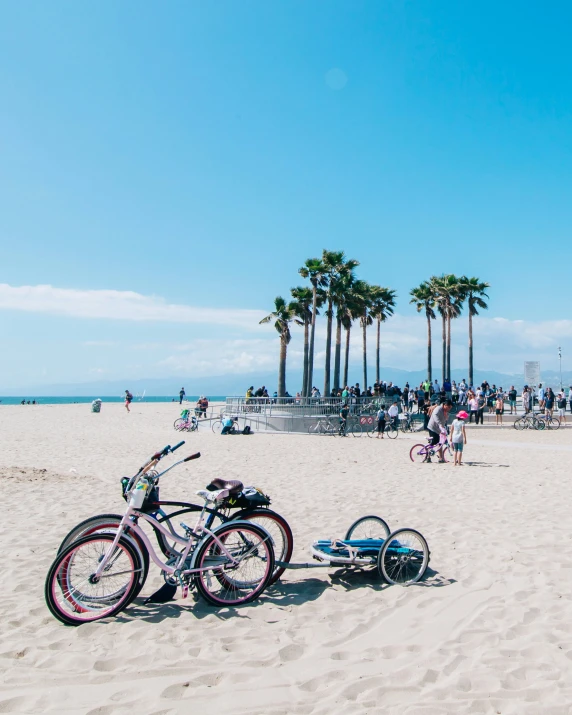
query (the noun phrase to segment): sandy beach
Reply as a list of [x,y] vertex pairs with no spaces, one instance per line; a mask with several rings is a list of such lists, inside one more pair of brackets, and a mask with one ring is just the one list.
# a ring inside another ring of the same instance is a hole
[[[408,453],[417,437],[401,435],[394,441],[297,435],[219,436],[204,426],[187,436],[186,452],[202,451],[202,458],[171,472],[161,483],[161,498],[188,499],[214,477],[234,478],[259,487],[272,496],[272,507],[288,519],[295,537],[294,561],[308,561],[310,543],[317,538],[342,537],[352,521],[365,514],[379,514],[393,527],[410,526],[423,532],[431,549],[430,571],[423,583],[407,588],[385,586],[373,572],[326,569],[291,571],[252,605],[217,610],[192,596],[165,605],[144,606],[140,597],[119,617],[74,628],[61,625],[49,613],[43,598],[44,579],[60,542],[72,525],[95,513],[122,511],[119,478],[131,474],[154,450],[179,440],[171,425],[180,412],[178,404],[135,404],[129,416],[121,405],[104,404],[102,414],[91,414],[88,405],[0,407],[0,479],[4,513],[0,527],[4,572],[0,585],[0,713],[163,714],[209,711],[240,715],[355,713],[417,715],[476,713],[527,715],[564,715],[572,712],[572,551],[569,547],[570,508],[569,487],[572,430],[519,433],[511,427],[469,428],[464,467],[411,464]],[[141,596],[149,595],[162,581],[154,566]]]

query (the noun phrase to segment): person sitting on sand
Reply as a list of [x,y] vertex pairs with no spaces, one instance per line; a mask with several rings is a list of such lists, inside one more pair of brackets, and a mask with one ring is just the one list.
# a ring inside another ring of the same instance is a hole
[[198,402],[199,409],[200,411],[200,415],[203,419],[207,417],[207,412],[209,404],[208,398],[204,396],[201,396]]
[[465,421],[469,417],[468,413],[464,411],[460,411],[457,415],[451,426],[450,433],[450,437],[454,452],[454,466],[462,466],[462,462],[463,448],[467,441],[465,425]]

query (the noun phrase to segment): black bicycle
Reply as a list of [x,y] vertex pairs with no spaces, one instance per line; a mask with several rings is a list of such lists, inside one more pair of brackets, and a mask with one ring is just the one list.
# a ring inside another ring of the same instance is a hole
[[[293,534],[288,522],[282,516],[268,508],[271,502],[271,498],[256,487],[246,487],[238,480],[213,479],[205,488],[210,491],[228,489],[229,497],[211,507],[180,501],[163,500],[159,499],[159,486],[155,486],[146,498],[142,509],[145,513],[152,514],[157,522],[164,524],[174,537],[184,538],[187,527],[184,523],[180,524],[181,530],[177,530],[173,520],[186,514],[200,512],[204,509],[208,514],[205,524],[206,528],[212,529],[221,523],[238,520],[251,521],[263,527],[273,539],[276,563],[269,585],[276,582],[285,570],[280,564],[289,562],[293,551]],[[75,541],[96,532],[116,531],[123,517],[118,514],[100,514],[91,517],[76,525],[66,536],[58,549],[58,553]],[[180,547],[175,540],[171,542],[159,529],[153,529],[160,549],[167,558],[175,558]],[[185,442],[181,443],[172,448],[168,447],[154,455],[137,473],[145,472],[153,476],[148,465],[155,466],[161,457],[173,452]],[[125,498],[129,486],[130,478],[125,477],[121,480],[122,494]],[[174,508],[174,511],[165,511]]]

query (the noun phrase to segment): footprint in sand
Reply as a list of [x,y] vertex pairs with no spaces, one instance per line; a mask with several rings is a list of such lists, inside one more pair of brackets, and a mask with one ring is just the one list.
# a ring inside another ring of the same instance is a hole
[[292,661],[297,660],[303,655],[304,651],[304,647],[299,645],[293,644],[284,647],[279,650],[279,657],[282,662],[288,662]]

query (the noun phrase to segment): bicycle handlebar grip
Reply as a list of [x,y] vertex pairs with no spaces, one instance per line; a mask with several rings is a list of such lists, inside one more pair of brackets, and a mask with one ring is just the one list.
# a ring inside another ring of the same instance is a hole
[[191,455],[183,460],[183,461],[187,462],[192,460],[200,458],[201,454],[202,453],[198,452],[196,453]]
[[185,444],[185,442],[184,440],[182,441],[170,449],[171,452],[173,452],[175,451],[183,445]]
[[159,459],[169,453],[170,447],[170,445],[167,445],[166,447],[159,451],[154,454],[151,458],[153,460]]

